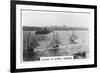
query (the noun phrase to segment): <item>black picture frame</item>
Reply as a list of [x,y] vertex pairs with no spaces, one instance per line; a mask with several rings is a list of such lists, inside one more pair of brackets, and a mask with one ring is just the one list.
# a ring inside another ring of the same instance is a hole
[[[11,28],[10,32],[11,36],[10,34],[10,39],[11,43],[10,41],[11,51],[10,50],[11,54],[10,57],[11,55],[11,62],[10,60],[11,67],[10,65],[11,72],[22,72],[37,71],[41,71],[50,70],[54,70],[69,69],[73,69],[86,68],[97,67],[97,6],[93,5],[84,5],[74,4],[70,4],[56,3],[41,2],[26,1],[11,1],[11,12],[10,16],[11,14],[11,20],[10,18],[11,22],[10,30]],[[60,7],[65,7],[78,8],[93,9],[94,9],[94,64],[82,65],[78,65],[68,66],[64,66],[50,67],[32,68],[18,69],[16,69],[16,48],[17,50],[16,45],[16,6],[17,4],[24,5],[30,5],[45,6]]]

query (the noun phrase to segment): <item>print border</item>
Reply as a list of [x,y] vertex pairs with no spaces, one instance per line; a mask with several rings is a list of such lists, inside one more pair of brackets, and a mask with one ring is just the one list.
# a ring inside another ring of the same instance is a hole
[[[87,5],[73,4],[69,4],[59,3],[55,3],[41,2],[26,1],[11,1],[11,8],[10,6],[11,10],[10,8],[11,12],[10,10],[11,14],[10,12],[11,17],[10,22],[11,22],[10,25],[11,23],[10,30],[10,46],[11,50],[10,53],[11,51],[10,57],[11,57],[10,61],[11,59],[10,64],[11,64],[10,67],[11,70],[9,71],[14,72],[22,72],[37,71],[41,71],[50,70],[54,70],[69,69],[73,69],[86,68],[97,67],[97,6],[93,5]],[[61,7],[65,7],[78,8],[93,9],[94,9],[94,64],[85,65],[81,65],[67,66],[52,67],[35,68],[30,68],[20,69],[16,69],[16,48],[17,50],[16,45],[16,6],[17,4],[24,5],[33,5],[42,6],[46,6]]]

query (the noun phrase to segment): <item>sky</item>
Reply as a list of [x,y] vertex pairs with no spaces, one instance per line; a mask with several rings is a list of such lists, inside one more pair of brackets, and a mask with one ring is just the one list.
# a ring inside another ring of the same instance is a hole
[[88,13],[83,13],[69,12],[59,12],[45,11],[29,11],[23,10],[22,13],[22,25],[27,26],[40,26],[38,27],[43,26],[52,26],[50,25],[55,26],[60,26],[65,25],[69,27],[88,27],[90,23],[90,19],[89,21],[90,17],[90,14]]

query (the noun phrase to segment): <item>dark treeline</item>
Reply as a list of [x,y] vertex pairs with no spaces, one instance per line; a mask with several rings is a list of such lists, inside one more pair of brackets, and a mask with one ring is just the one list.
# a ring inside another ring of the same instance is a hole
[[65,27],[67,28],[59,27],[35,27],[23,26],[23,31],[40,31],[44,29],[44,28],[48,28],[46,29],[51,31],[54,30],[88,30],[88,28],[76,27]]
[[36,31],[44,29],[40,27],[35,27],[23,26],[23,31]]

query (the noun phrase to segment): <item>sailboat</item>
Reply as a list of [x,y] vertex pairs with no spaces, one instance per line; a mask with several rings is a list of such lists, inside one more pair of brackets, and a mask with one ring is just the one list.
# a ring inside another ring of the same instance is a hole
[[59,48],[59,46],[61,43],[59,39],[59,37],[57,33],[58,32],[54,33],[53,34],[53,38],[48,47],[52,47],[50,48],[55,50]]
[[37,41],[36,42],[35,37],[34,39],[29,31],[26,41],[26,47],[28,52],[34,52],[34,48],[35,48],[39,45]]
[[71,36],[69,40],[71,41],[69,42],[75,44],[78,43],[74,41],[77,39],[78,39],[78,38],[75,33],[74,31],[73,31]]

